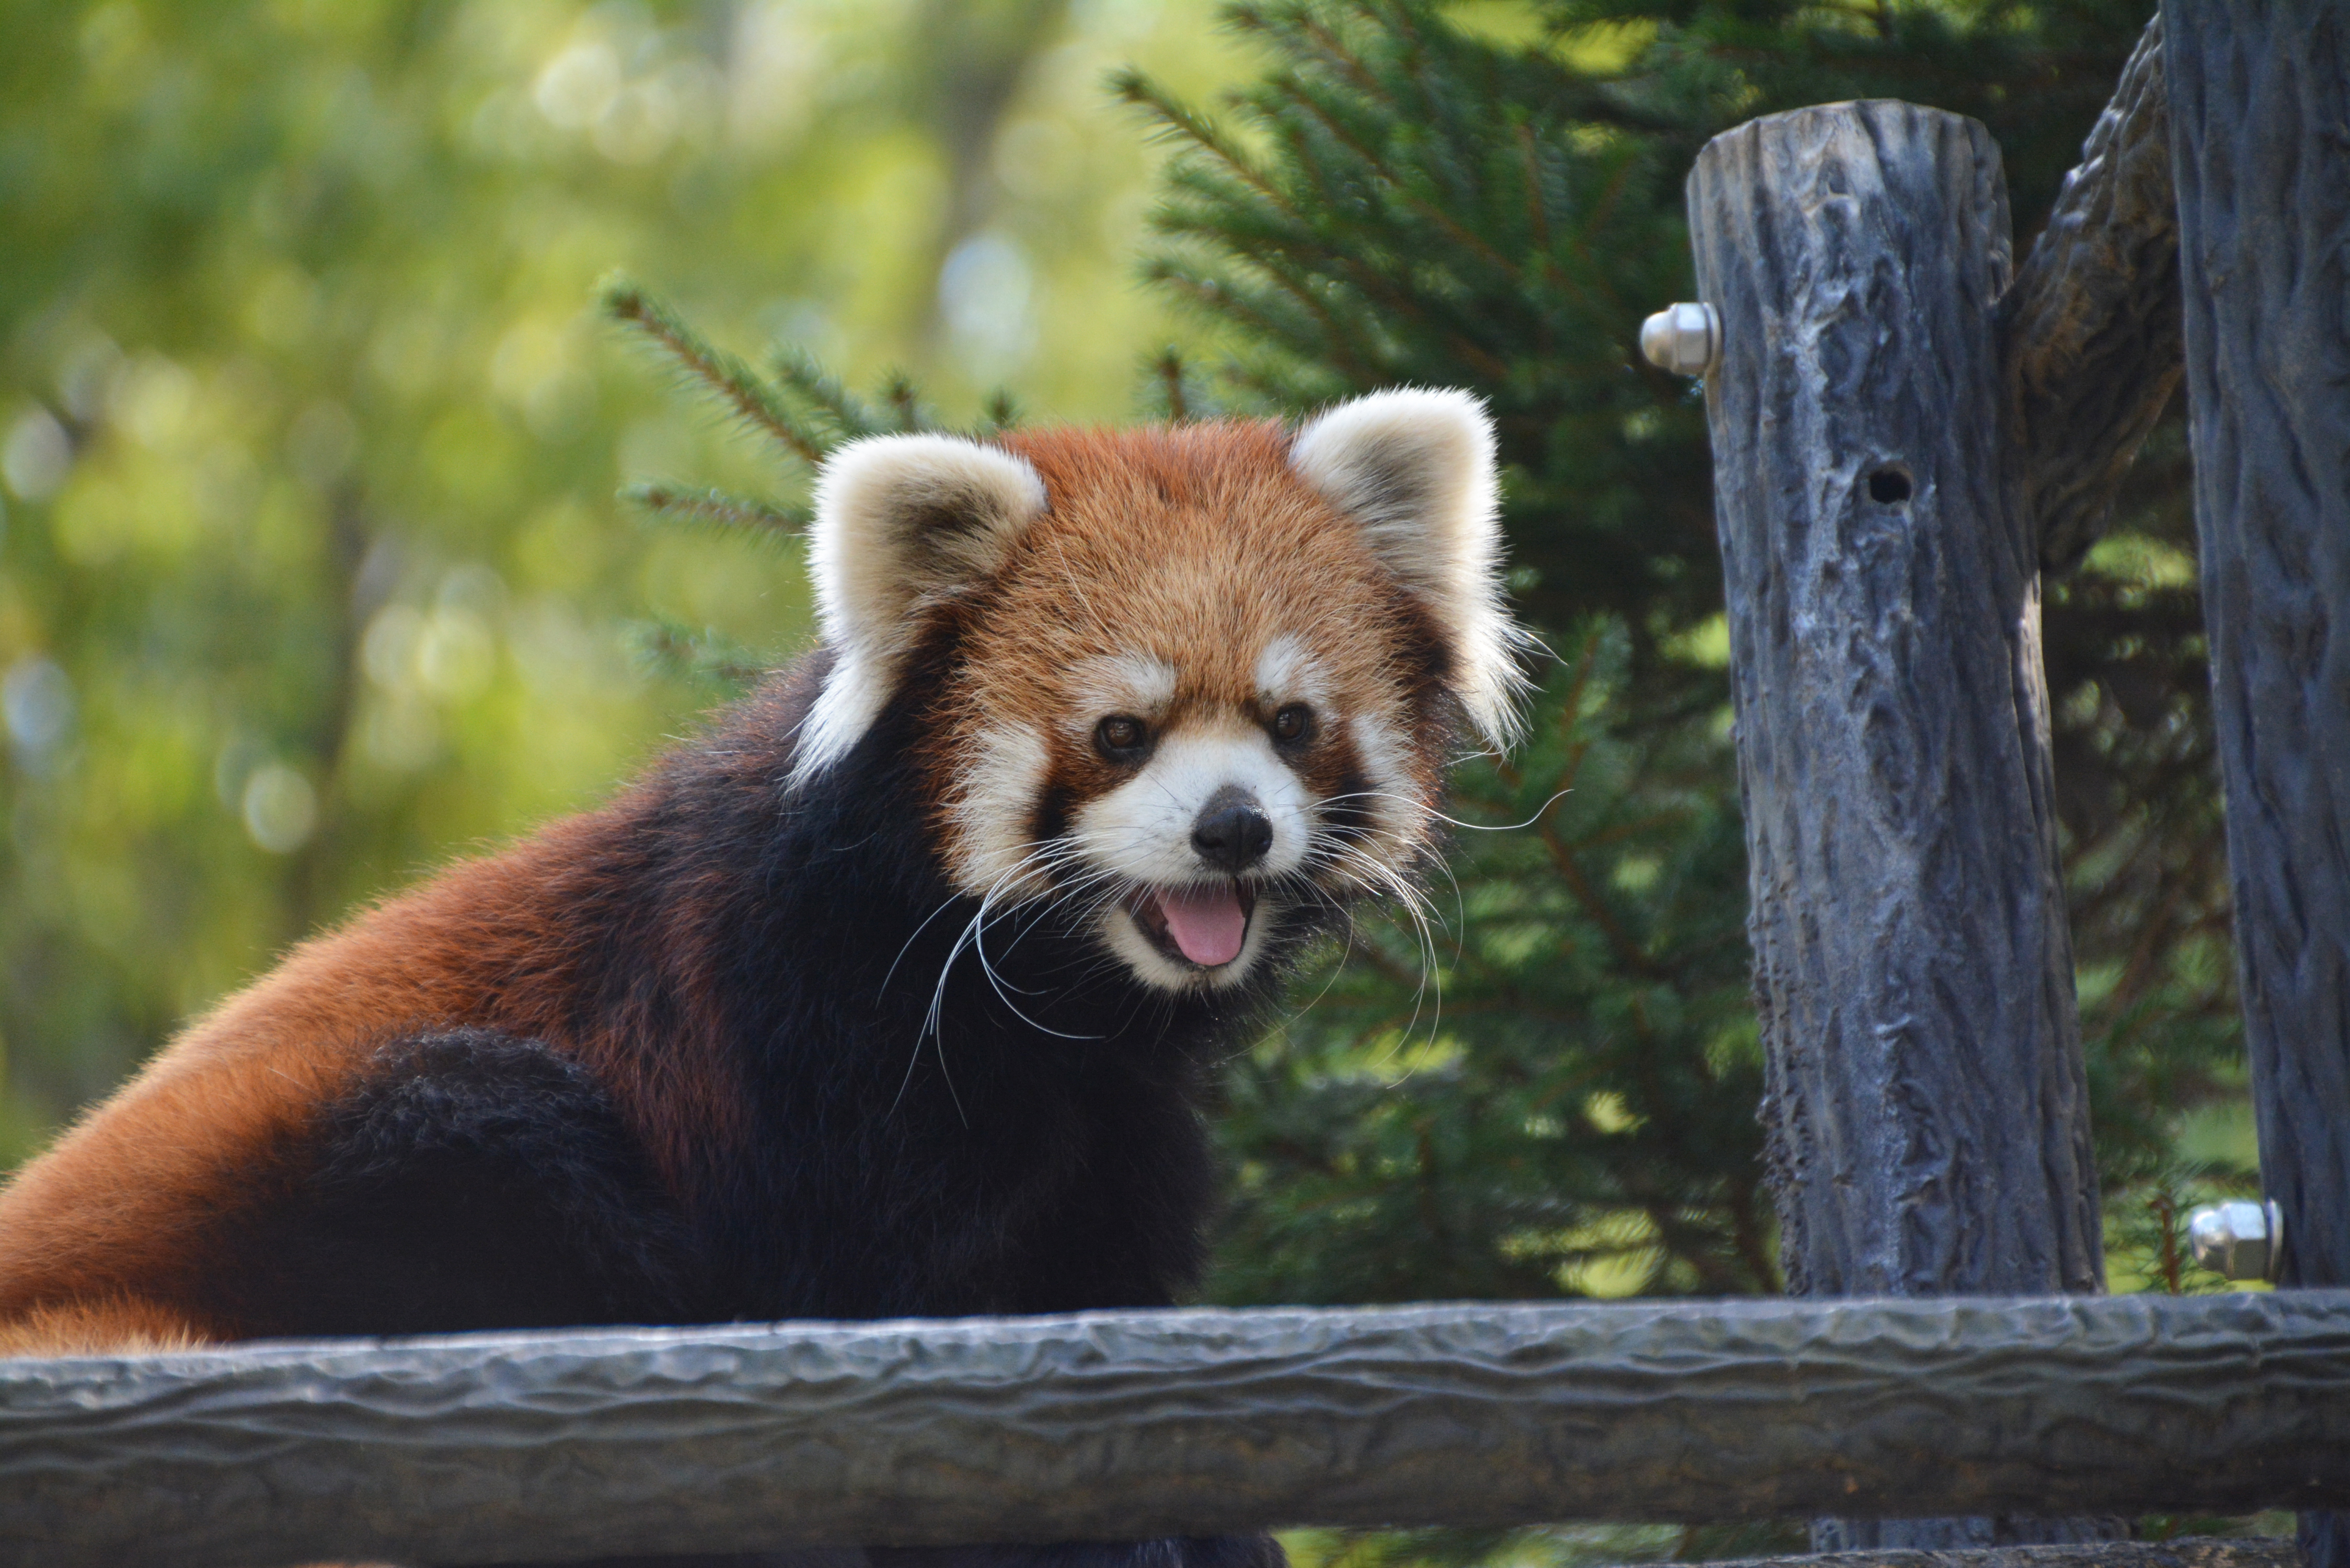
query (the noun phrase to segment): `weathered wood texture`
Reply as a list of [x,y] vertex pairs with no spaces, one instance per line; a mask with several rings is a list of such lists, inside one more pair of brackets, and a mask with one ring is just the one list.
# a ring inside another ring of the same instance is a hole
[[317,1344],[124,1360],[0,1362],[0,1560],[23,1568],[256,1568],[335,1557],[448,1563],[814,1544],[1083,1539],[1301,1523],[1503,1525],[1568,1519],[1727,1521],[1846,1511],[2224,1510],[2350,1501],[2350,1292],[2178,1297],[1679,1303],[1100,1314],[1066,1318],[471,1336],[382,1346]]
[[[2335,0],[2282,0],[2261,5],[2165,0],[2164,14],[2182,248],[2190,440],[2242,991],[2264,1185],[2283,1212],[2285,1282],[2350,1284],[2350,14]],[[2350,1566],[2350,1528],[2340,1519],[2310,1521],[2313,1568]]]
[[[1790,1293],[1806,1295],[2100,1291],[2102,1242],[2050,771],[2047,702],[2039,644],[2039,556],[2002,359],[1997,307],[2010,283],[2010,219],[1996,144],[1976,121],[1898,102],[1859,102],[1772,115],[1714,139],[1698,157],[1687,197],[1700,296],[1721,313],[1724,355],[1707,386],[1751,880],[1754,986],[1766,1057],[1766,1153]],[[2093,1521],[1920,1520],[1818,1532],[1823,1548],[2082,1539],[2107,1532]]]
[[1996,146],[1975,121],[1905,104],[1873,101],[1806,109],[1751,122],[1708,144],[1690,181],[1690,211],[1700,292],[1723,316],[1725,355],[1708,389],[1751,871],[1757,995],[1770,1064],[1764,1116],[1791,1292],[1807,1294],[2100,1290],[2101,1251],[2065,918],[2050,800],[2046,704],[2038,649],[2037,558],[2002,419],[1993,309],[2008,283],[2008,217]]
[[2020,266],[2002,311],[2030,506],[2039,526],[2041,561],[2058,571],[2074,565],[2105,529],[2125,472],[2168,404],[2183,370],[2176,215],[2159,16],[2147,25],[2039,237]]

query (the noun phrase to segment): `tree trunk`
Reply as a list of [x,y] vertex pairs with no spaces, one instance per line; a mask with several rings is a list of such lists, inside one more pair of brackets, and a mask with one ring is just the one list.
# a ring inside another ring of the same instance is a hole
[[[2328,0],[2251,5],[2164,0],[2175,171],[2180,218],[2190,438],[2247,1038],[2265,1189],[2283,1214],[2285,1284],[2350,1282],[2350,15]],[[2311,1568],[2350,1568],[2350,1522],[2337,1515],[2304,1515],[2303,1541]]]
[[[2101,1233],[2050,772],[2047,702],[2039,647],[2038,538],[2000,348],[1997,306],[2011,279],[2010,219],[1996,144],[1976,121],[1895,101],[1808,109],[1750,122],[1708,144],[1689,181],[1689,207],[1700,296],[1721,314],[1723,358],[1707,386],[1750,867],[1756,997],[1766,1055],[1765,1140],[1790,1293],[1812,1295],[2100,1292]],[[2080,1540],[2108,1532],[2097,1521],[2009,1518],[1823,1523],[1820,1547]]]

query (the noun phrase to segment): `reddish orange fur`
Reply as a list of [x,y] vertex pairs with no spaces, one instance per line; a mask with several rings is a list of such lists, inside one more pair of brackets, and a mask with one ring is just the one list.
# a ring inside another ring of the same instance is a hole
[[[658,1064],[618,1047],[619,1027],[582,1039],[569,1028],[567,1002],[588,982],[595,954],[577,951],[546,911],[563,908],[563,885],[608,839],[618,813],[609,809],[562,821],[510,851],[458,866],[296,949],[280,966],[187,1029],[120,1093],[92,1112],[0,1192],[0,1339],[11,1354],[101,1348],[96,1331],[120,1321],[124,1349],[151,1332],[203,1261],[187,1253],[186,1239],[303,1118],[351,1078],[377,1044],[413,1030],[471,1024],[502,1029],[577,1054],[606,1081],[662,1175],[675,1179],[687,1140],[739,1137],[742,1107],[706,1031],[679,1030],[677,1053]],[[182,1332],[198,1339],[236,1339],[240,1325],[173,1316]],[[142,1303],[134,1314],[103,1304]]]
[[40,1307],[12,1323],[0,1323],[0,1357],[88,1354],[147,1354],[194,1348],[205,1337],[179,1313],[152,1303],[126,1296]]
[[[1396,692],[1395,582],[1352,526],[1288,467],[1286,431],[1269,421],[1121,431],[1065,430],[1006,436],[1001,443],[1027,460],[1044,479],[1052,508],[1023,534],[971,649],[971,677],[1007,709],[1043,717],[1062,711],[1057,680],[1079,657],[1126,649],[1155,652],[1183,671],[1176,704],[1253,706],[1255,654],[1274,636],[1305,632],[1347,697],[1357,703],[1387,701]],[[1071,615],[1071,582],[1082,583],[1084,618]]]

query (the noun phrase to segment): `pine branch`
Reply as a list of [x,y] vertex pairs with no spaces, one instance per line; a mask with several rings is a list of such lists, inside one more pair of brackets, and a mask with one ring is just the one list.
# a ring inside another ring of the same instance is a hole
[[1304,308],[1322,327],[1322,340],[1318,345],[1306,342],[1306,335],[1269,312],[1267,299],[1243,295],[1231,275],[1212,276],[1194,273],[1166,257],[1145,264],[1144,276],[1208,315],[1234,323],[1311,358],[1319,350],[1353,387],[1367,388],[1383,379],[1354,354],[1352,347],[1326,310],[1301,288],[1283,286],[1281,295]]
[[1222,243],[1225,248],[1245,254],[1258,245],[1284,245],[1292,249],[1312,252],[1317,239],[1315,230],[1297,222],[1255,191],[1203,158],[1179,155],[1165,172],[1166,199],[1152,215],[1152,226],[1161,233],[1195,233]]
[[[1319,343],[1307,350],[1307,334],[1295,327],[1280,330],[1283,339],[1305,351],[1317,351],[1334,359],[1358,384],[1370,385],[1379,378],[1356,352],[1355,344],[1376,336],[1376,324],[1367,320],[1342,324],[1333,312],[1332,265],[1346,267],[1349,280],[1360,283],[1350,262],[1333,263],[1328,241],[1285,227],[1269,230],[1248,222],[1246,213],[1227,209],[1216,220],[1173,211],[1162,213],[1157,225],[1162,234],[1194,238],[1225,257],[1226,276],[1214,277],[1194,272],[1165,254],[1146,264],[1146,275],[1156,281],[1200,287],[1205,296],[1221,293],[1237,301],[1236,282],[1243,272],[1272,285],[1320,328]],[[1212,193],[1201,193],[1206,212],[1214,213]],[[1259,317],[1256,325],[1270,325],[1269,318]],[[1248,313],[1237,312],[1246,325]]]
[[639,332],[663,350],[690,375],[728,404],[746,424],[767,434],[811,465],[820,462],[824,449],[796,424],[754,372],[737,358],[709,343],[674,314],[624,276],[608,280],[601,289],[602,306],[608,317]]
[[1008,389],[999,387],[991,393],[982,410],[981,433],[993,433],[1015,429],[1023,421],[1024,412]]
[[1152,368],[1163,390],[1166,416],[1170,423],[1184,423],[1190,419],[1190,405],[1185,385],[1185,369],[1180,349],[1170,345],[1163,349],[1152,361]]
[[[1295,248],[1309,262],[1339,268],[1358,291],[1390,312],[1416,313],[1419,303],[1393,284],[1387,269],[1373,265],[1356,246],[1336,245],[1318,234]],[[1325,210],[1339,211],[1339,202],[1329,188],[1323,161],[1313,155],[1307,126],[1284,117],[1277,130],[1288,145],[1293,163],[1317,186],[1315,196]],[[1333,134],[1330,139],[1357,157],[1358,177],[1374,192],[1397,186],[1393,176],[1359,147]],[[1295,78],[1277,78],[1274,86],[1298,99],[1310,115],[1313,111]],[[1388,236],[1415,249],[1408,234],[1394,232]]]
[[[1365,100],[1394,109],[1395,96],[1357,53],[1349,49],[1335,30],[1305,6],[1293,5],[1284,7],[1284,24],[1306,47],[1296,51],[1320,59],[1354,84]],[[1376,25],[1385,19],[1373,15],[1366,16]]]
[[1257,363],[1235,362],[1222,369],[1220,379],[1237,389],[1254,395],[1255,406],[1267,410],[1295,411],[1332,402],[1370,383],[1330,378],[1317,382],[1303,373],[1310,367],[1295,361],[1283,367],[1263,360]]
[[1530,122],[1520,120],[1513,126],[1515,150],[1521,159],[1529,237],[1546,276],[1555,277],[1560,270],[1552,253],[1552,242],[1548,213],[1549,203],[1540,148]]
[[795,535],[806,529],[812,515],[806,507],[787,507],[713,489],[682,486],[659,482],[630,483],[620,492],[622,499],[667,521],[712,524],[771,538]]
[[712,682],[740,691],[755,684],[768,673],[772,663],[712,628],[691,628],[676,622],[657,619],[629,622],[626,628],[626,641],[635,663],[648,673]]
[[[1321,324],[1324,354],[1345,362],[1357,382],[1369,378],[1347,346],[1361,334],[1346,329],[1332,315],[1324,291],[1314,288],[1311,278],[1333,267],[1389,317],[1425,316],[1426,298],[1397,288],[1385,267],[1372,265],[1353,247],[1336,244],[1304,220],[1295,201],[1227,144],[1216,130],[1136,73],[1128,72],[1118,85],[1128,101],[1145,107],[1170,130],[1237,176],[1285,223],[1272,232],[1246,223],[1228,190],[1198,189],[1198,212],[1163,211],[1157,225],[1164,232],[1191,232],[1233,254],[1247,256]],[[1335,146],[1352,154],[1365,184],[1396,190],[1455,244],[1498,266],[1506,277],[1515,278],[1518,270],[1424,200],[1417,200],[1297,76],[1279,71],[1244,105],[1268,123],[1289,147],[1289,164],[1316,184],[1315,211],[1338,212],[1346,207],[1324,180],[1325,161],[1305,140],[1307,123],[1319,123]],[[1490,379],[1507,374],[1503,362],[1456,326],[1449,335],[1451,349]],[[1236,22],[1266,24],[1263,12],[1234,12]],[[1278,264],[1295,259],[1300,276]],[[1297,114],[1284,112],[1284,99]]]
[[[1270,77],[1266,87],[1321,127],[1326,136],[1352,155],[1367,179],[1396,192],[1418,216],[1451,239],[1456,246],[1489,263],[1509,286],[1518,282],[1518,268],[1481,237],[1457,220],[1439,202],[1413,191],[1408,174],[1374,149],[1342,117],[1343,99],[1333,103],[1296,73],[1284,71]],[[1371,91],[1367,68],[1342,48],[1337,38],[1320,24],[1309,24],[1307,31],[1337,69],[1364,86],[1366,96]],[[1304,146],[1293,140],[1293,157],[1298,165],[1319,173]],[[1435,88],[1427,88],[1421,97],[1436,102]],[[1340,210],[1325,193],[1324,204],[1326,210]]]
[[1159,138],[1190,144],[1191,150],[1210,156],[1284,215],[1300,222],[1298,214],[1241,149],[1230,141],[1216,125],[1173,98],[1139,71],[1129,67],[1114,74],[1109,84],[1112,94],[1157,120]]
[[918,389],[909,375],[899,369],[889,373],[883,389],[883,397],[895,415],[894,429],[901,434],[936,430],[938,425],[931,411],[920,402]]

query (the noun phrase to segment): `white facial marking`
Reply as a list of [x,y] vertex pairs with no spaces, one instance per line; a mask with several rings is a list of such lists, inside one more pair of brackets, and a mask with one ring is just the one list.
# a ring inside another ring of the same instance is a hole
[[1272,708],[1291,701],[1305,701],[1319,707],[1327,706],[1329,687],[1326,671],[1298,639],[1285,635],[1273,639],[1259,656],[1254,671],[1255,687],[1261,701]]
[[1124,653],[1087,659],[1071,670],[1072,726],[1087,733],[1099,719],[1118,713],[1155,720],[1174,699],[1179,672],[1165,661],[1143,653]]
[[1411,786],[1405,745],[1392,725],[1378,713],[1363,713],[1349,719],[1349,728],[1365,780],[1373,794],[1364,805],[1370,810],[1374,852],[1383,860],[1392,864],[1408,855],[1410,846],[1423,840],[1430,825],[1431,810]]
[[974,753],[976,761],[962,779],[950,808],[956,833],[953,878],[962,891],[999,900],[1044,890],[1050,883],[1044,866],[1024,863],[1035,851],[1027,831],[1031,814],[1042,792],[1049,765],[1049,752],[1043,736],[1024,726],[1003,726],[983,731]]

